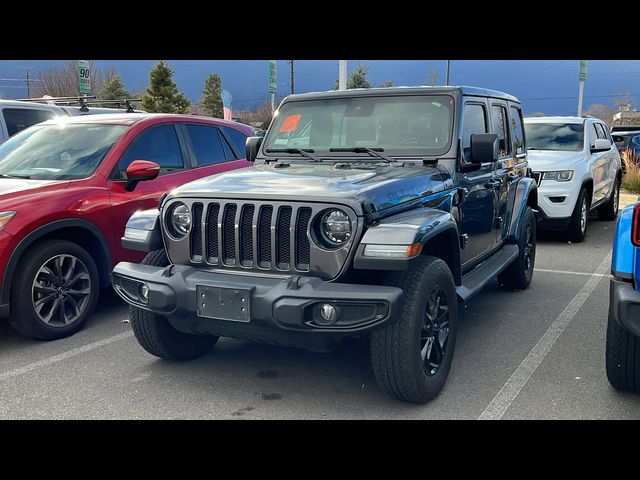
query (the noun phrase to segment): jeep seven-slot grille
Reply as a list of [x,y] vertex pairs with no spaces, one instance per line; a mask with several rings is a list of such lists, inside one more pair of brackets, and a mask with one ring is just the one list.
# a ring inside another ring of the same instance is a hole
[[202,221],[203,205],[202,203],[195,203],[192,208],[192,225],[198,227],[193,229],[190,241],[191,241],[191,253],[192,259],[201,258],[202,254],[202,230],[200,227]]
[[[308,232],[312,215],[312,209],[308,207],[283,205],[277,206],[258,203],[227,201],[213,201],[203,206],[200,202],[192,205],[193,227],[190,240],[191,260],[195,263],[205,263],[227,267],[242,267],[260,270],[308,272],[310,268],[310,246]],[[203,230],[202,225],[203,215],[205,219]]]

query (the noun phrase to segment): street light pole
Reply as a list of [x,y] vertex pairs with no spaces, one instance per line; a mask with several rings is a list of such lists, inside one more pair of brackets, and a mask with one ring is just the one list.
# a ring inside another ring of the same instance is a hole
[[339,60],[339,82],[338,89],[341,90],[346,90],[347,88],[347,60]]
[[291,90],[291,94],[294,94],[294,60],[289,60],[290,68],[290,76]]

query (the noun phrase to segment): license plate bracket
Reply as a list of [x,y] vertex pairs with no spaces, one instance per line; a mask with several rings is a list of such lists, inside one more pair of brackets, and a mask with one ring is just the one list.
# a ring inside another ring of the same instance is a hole
[[236,288],[201,285],[196,285],[197,303],[197,316],[199,317],[248,323],[250,322],[250,304],[251,290],[246,288]]

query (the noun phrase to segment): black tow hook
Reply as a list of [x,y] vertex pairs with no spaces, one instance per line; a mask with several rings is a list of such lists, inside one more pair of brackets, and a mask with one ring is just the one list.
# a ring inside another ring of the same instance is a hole
[[294,290],[299,290],[302,285],[301,286],[301,281],[304,277],[297,275],[295,275],[288,278],[287,283],[287,289]]

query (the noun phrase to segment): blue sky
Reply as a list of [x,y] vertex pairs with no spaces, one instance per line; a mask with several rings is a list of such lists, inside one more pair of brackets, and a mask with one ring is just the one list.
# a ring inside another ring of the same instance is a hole
[[[480,86],[504,91],[518,96],[522,101],[525,114],[540,111],[548,114],[575,114],[577,109],[578,75],[579,62],[575,60],[452,60],[451,84]],[[234,100],[233,109],[251,108],[269,98],[267,87],[267,62],[263,60],[216,61],[192,60],[168,60],[175,70],[175,79],[180,89],[194,102],[200,97],[205,79],[209,73],[219,73],[224,87],[232,93]],[[598,60],[589,62],[588,78],[585,87],[585,108],[594,103],[611,104],[612,97],[621,92],[630,92],[640,98],[640,61]],[[427,84],[430,67],[439,71],[439,83],[444,83],[446,61],[434,60],[390,60],[349,60],[349,71],[361,63],[370,67],[370,79],[375,87],[388,80],[393,80],[395,86]],[[295,62],[296,70],[295,82],[296,92],[320,91],[330,89],[337,77],[337,60],[301,60]],[[157,62],[153,60],[98,60],[97,65],[105,67],[115,67],[129,90],[141,90],[147,83],[149,70]],[[37,77],[39,70],[63,61],[12,60],[0,62],[0,78],[23,78],[25,68],[30,67],[31,75]],[[27,95],[22,82],[0,80],[0,98],[19,98]],[[278,96],[289,94],[289,67],[286,60],[278,61]]]

